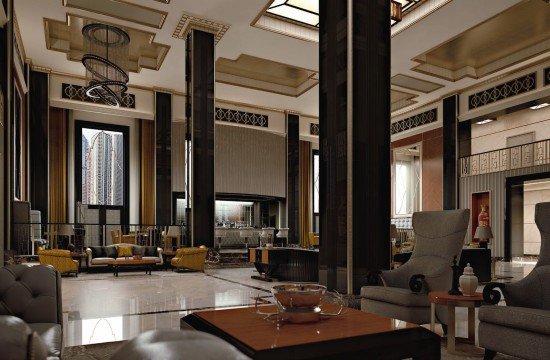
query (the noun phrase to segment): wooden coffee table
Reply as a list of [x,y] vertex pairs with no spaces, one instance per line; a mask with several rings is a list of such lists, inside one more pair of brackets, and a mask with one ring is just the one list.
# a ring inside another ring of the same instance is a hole
[[[475,346],[475,308],[480,306],[484,303],[482,293],[477,293],[473,296],[454,295],[450,295],[445,291],[429,292],[428,297],[431,303],[431,321],[430,328],[433,332],[435,328],[435,304],[447,306],[448,312],[448,319],[447,350],[451,354],[475,356],[483,356],[483,350]],[[468,339],[456,338],[455,307],[463,307],[468,308]],[[457,350],[457,339],[463,344],[471,345],[469,346],[461,346],[461,350]]]
[[118,278],[119,272],[119,267],[145,267],[146,274],[151,275],[151,271],[156,264],[156,260],[146,260],[142,259],[140,260],[136,260],[131,258],[129,259],[117,259],[109,260],[106,264],[113,268],[113,275]]
[[[342,315],[308,324],[294,324],[284,323],[279,326],[256,313],[254,307],[197,312],[181,318],[181,328],[191,327],[217,336],[232,344],[245,354],[253,359],[397,359],[405,358],[424,359],[440,359],[440,337],[431,331],[413,324],[351,309],[346,308]],[[262,307],[262,311],[274,311],[274,305]],[[326,311],[335,311],[335,305],[326,305]]]

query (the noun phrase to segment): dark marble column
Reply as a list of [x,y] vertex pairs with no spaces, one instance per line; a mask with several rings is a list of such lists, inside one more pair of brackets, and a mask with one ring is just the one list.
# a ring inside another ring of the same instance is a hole
[[450,210],[458,208],[457,163],[458,145],[458,95],[454,95],[443,99],[443,206],[444,210]]
[[49,175],[48,171],[49,127],[49,74],[43,72],[31,71],[30,75],[29,88],[30,113],[29,120],[30,131],[29,132],[29,151],[30,183],[30,200],[32,208],[41,212],[41,218],[42,222],[48,222],[48,209]]
[[390,1],[354,1],[352,11],[353,26],[349,26],[347,0],[320,0],[320,137],[320,282],[337,291],[358,294],[369,270],[389,268],[390,252],[390,128]]
[[214,93],[215,83],[214,54],[215,46],[213,34],[197,30],[192,30],[191,39],[191,81],[192,97],[191,95],[192,129],[192,194],[191,198],[192,216],[192,239],[194,246],[204,245],[212,248],[214,244],[214,218],[215,194],[214,181],[215,177],[214,168],[215,145],[214,140],[214,105],[215,97]]
[[163,225],[169,225],[172,221],[172,210],[171,159],[171,136],[172,114],[172,95],[168,93],[155,92],[155,132],[156,136],[155,157],[155,166],[156,170],[155,185],[155,210],[156,224]]
[[294,114],[287,114],[286,118],[287,134],[287,196],[286,200],[287,210],[287,227],[289,228],[288,239],[289,244],[300,244],[299,217],[299,195],[299,173],[300,169],[299,152],[299,116]]

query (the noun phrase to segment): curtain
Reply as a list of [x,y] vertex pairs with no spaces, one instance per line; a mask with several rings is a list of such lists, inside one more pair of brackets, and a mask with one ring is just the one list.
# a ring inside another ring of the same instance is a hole
[[299,160],[300,164],[299,179],[299,190],[300,196],[299,207],[300,227],[299,225],[300,233],[300,245],[305,248],[309,248],[310,246],[309,234],[311,230],[311,220],[312,214],[311,205],[312,197],[311,199],[312,189],[312,162],[311,143],[306,141],[300,141],[299,150]]
[[155,182],[155,134],[154,121],[140,119],[140,160],[141,164],[140,169],[140,223],[146,225],[155,225],[155,190],[154,186]]
[[62,223],[67,221],[67,136],[68,110],[51,107],[50,110],[49,133],[49,198],[48,221],[55,223]]

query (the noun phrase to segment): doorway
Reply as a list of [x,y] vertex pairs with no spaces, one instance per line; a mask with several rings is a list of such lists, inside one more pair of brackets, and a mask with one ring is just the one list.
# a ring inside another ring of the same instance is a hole
[[506,202],[505,235],[505,261],[510,261],[515,258],[538,257],[540,250],[540,234],[534,221],[535,205],[540,202],[550,201],[550,172],[535,174],[506,178]]

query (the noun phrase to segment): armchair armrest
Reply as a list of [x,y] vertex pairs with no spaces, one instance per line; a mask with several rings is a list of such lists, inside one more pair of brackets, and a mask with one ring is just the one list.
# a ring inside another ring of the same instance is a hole
[[486,303],[494,305],[498,304],[500,301],[502,296],[500,291],[496,290],[497,288],[501,290],[501,291],[505,291],[506,285],[502,283],[499,283],[491,282],[484,287],[483,294],[483,298]]
[[86,260],[87,268],[89,269],[91,266],[92,254],[92,250],[90,248],[86,248],[85,252],[86,254]]

